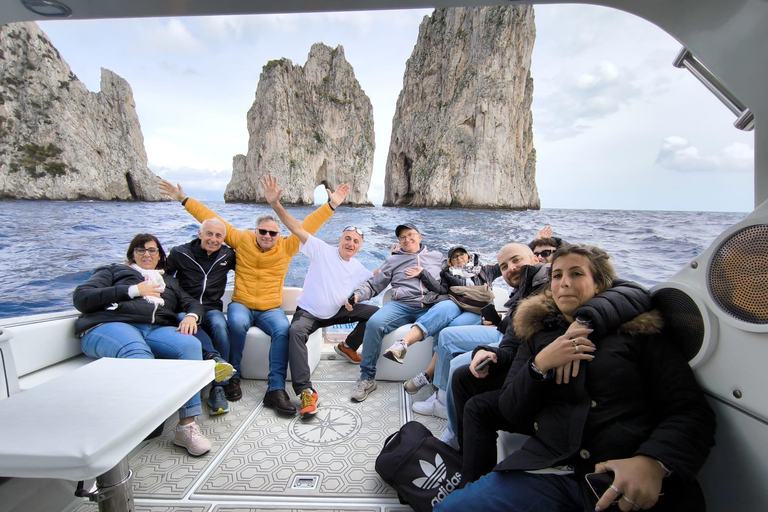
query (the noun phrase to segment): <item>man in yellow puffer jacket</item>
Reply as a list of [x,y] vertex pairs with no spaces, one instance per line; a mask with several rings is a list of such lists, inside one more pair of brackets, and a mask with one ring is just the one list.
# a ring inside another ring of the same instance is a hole
[[[278,413],[294,415],[296,410],[284,388],[288,362],[288,334],[290,323],[281,308],[283,284],[291,259],[298,253],[300,242],[294,234],[285,238],[280,235],[280,226],[277,219],[271,215],[263,215],[257,218],[255,232],[235,228],[201,203],[187,196],[181,187],[164,180],[158,185],[164,194],[182,203],[186,210],[200,222],[215,217],[222,221],[226,227],[225,242],[236,251],[235,286],[231,302],[227,308],[230,348],[229,361],[241,376],[241,363],[247,330],[254,324],[271,337],[269,360],[268,388],[263,405],[274,408]],[[349,185],[341,184],[334,193],[327,189],[329,201],[304,219],[302,226],[306,231],[313,234],[327,221],[349,192]],[[232,378],[225,390],[228,400],[235,401],[242,397],[239,378]]]

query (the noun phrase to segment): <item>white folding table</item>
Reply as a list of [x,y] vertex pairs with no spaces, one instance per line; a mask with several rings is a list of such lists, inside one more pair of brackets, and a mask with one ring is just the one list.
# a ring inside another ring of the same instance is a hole
[[97,479],[99,490],[107,499],[99,498],[99,510],[131,510],[133,500],[127,455],[162,422],[213,379],[215,362],[209,361],[124,359],[103,358],[29,390],[18,393],[0,401],[0,476],[9,477],[54,478],[73,480]]

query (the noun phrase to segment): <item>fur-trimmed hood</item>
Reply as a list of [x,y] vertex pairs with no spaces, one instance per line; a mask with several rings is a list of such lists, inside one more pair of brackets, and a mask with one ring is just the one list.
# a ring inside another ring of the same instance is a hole
[[[520,302],[517,308],[513,321],[515,334],[523,340],[531,337],[556,321],[561,318],[561,314],[554,301],[551,291],[547,290],[543,293],[532,296]],[[621,325],[617,332],[631,336],[661,334],[663,326],[663,318],[656,309],[642,314],[630,321]]]

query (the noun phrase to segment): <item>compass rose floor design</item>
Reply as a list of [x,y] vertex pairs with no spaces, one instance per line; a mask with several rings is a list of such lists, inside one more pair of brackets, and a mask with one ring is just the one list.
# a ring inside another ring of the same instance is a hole
[[[320,397],[318,413],[310,419],[279,416],[271,409],[261,406],[267,385],[265,381],[243,380],[243,400],[230,403],[230,412],[223,415],[197,418],[201,429],[212,443],[212,452],[196,459],[171,443],[176,422],[168,421],[163,435],[138,447],[130,457],[130,466],[134,473],[133,485],[136,510],[150,512],[269,512],[310,511],[406,512],[412,509],[399,503],[395,491],[380,478],[374,469],[375,460],[387,437],[412,418],[421,421],[439,436],[446,424],[445,420],[414,414],[410,408],[411,400],[425,400],[431,391],[426,387],[413,397],[405,394],[401,382],[377,382],[378,387],[363,403],[352,402],[349,397],[359,375],[359,367],[325,356],[311,377]],[[96,504],[79,502],[72,512],[89,512],[97,510]],[[286,389],[293,395],[289,381]],[[292,397],[296,406],[299,399]]]

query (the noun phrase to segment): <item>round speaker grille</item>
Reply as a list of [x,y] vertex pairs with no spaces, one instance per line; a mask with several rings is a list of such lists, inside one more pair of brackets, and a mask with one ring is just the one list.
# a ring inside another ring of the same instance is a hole
[[657,291],[653,296],[654,304],[664,318],[664,334],[665,338],[675,343],[689,362],[698,354],[701,349],[704,340],[705,328],[702,314],[692,298],[682,291],[674,288],[664,288]]
[[768,225],[754,225],[737,232],[721,244],[712,257],[709,269],[709,287],[710,293],[716,303],[721,309],[737,319],[751,324],[768,324]]

